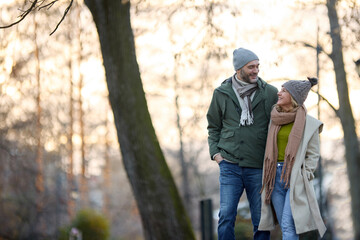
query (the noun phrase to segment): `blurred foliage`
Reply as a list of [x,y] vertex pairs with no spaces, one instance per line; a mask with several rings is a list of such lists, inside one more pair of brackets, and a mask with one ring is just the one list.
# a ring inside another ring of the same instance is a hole
[[253,227],[252,223],[250,219],[244,219],[240,217],[237,217],[237,219],[235,223],[235,239],[238,240],[252,240],[253,238]]
[[66,226],[59,229],[58,237],[58,240],[68,240],[69,238],[69,234],[71,230],[71,227],[70,226]]
[[75,218],[72,222],[70,226],[65,226],[59,230],[59,240],[69,240],[69,234],[72,227],[76,228],[81,231],[82,235],[82,239],[87,240],[105,240],[109,239],[110,233],[110,229],[108,220],[100,214],[90,209],[86,209],[78,212]]

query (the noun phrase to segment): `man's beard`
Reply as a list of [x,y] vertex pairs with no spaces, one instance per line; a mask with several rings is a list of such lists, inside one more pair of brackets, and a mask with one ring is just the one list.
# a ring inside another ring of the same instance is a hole
[[243,81],[249,83],[256,83],[258,79],[258,77],[257,75],[255,79],[251,79],[249,74],[246,74],[242,68],[240,71],[240,76]]

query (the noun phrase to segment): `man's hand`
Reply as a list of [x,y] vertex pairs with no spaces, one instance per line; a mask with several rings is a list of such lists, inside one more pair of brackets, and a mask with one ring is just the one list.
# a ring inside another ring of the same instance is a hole
[[220,153],[218,154],[214,157],[214,160],[219,164],[221,164],[219,163],[225,159],[221,156],[221,154]]

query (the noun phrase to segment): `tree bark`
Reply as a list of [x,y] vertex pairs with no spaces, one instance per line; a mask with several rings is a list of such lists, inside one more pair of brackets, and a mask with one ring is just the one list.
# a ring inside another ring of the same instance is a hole
[[85,2],[92,14],[98,31],[109,93],[109,99],[112,108],[124,165],[129,180],[138,206],[142,221],[145,239],[195,239],[187,216],[169,169],[166,163],[154,130],[148,110],[135,52],[134,38],[130,22],[130,1],[126,0],[119,1],[101,0],[86,0]]
[[344,63],[343,58],[342,39],[341,39],[339,22],[336,7],[337,0],[327,0],[328,15],[330,23],[330,33],[332,41],[332,52],[330,56],[333,62],[336,78],[337,89],[339,100],[339,108],[337,113],[342,125],[344,133],[345,156],[347,163],[347,168],[350,185],[351,202],[353,223],[354,227],[354,239],[359,240],[360,236],[360,188],[358,182],[358,176],[360,176],[360,158],[359,145],[356,131],[355,122],[351,107]]

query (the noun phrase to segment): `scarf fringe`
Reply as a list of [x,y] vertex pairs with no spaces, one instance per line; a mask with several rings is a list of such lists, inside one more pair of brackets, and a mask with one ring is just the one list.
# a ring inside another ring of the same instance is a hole
[[264,179],[265,181],[260,192],[261,194],[264,189],[265,189],[265,203],[269,204],[270,202],[272,192],[273,192],[275,180],[275,175],[271,174],[271,172],[276,171],[276,163],[269,158],[267,157],[265,160],[265,168],[270,170],[268,171],[266,171],[265,174]]
[[240,125],[243,126],[248,125],[252,125],[254,121],[253,118],[253,114],[248,111],[244,109],[242,112],[240,121]]
[[292,168],[294,164],[295,160],[295,157],[290,155],[291,154],[287,154],[285,157],[285,159],[282,171],[280,180],[283,182],[285,182],[285,188],[289,188],[290,186],[290,181]]

